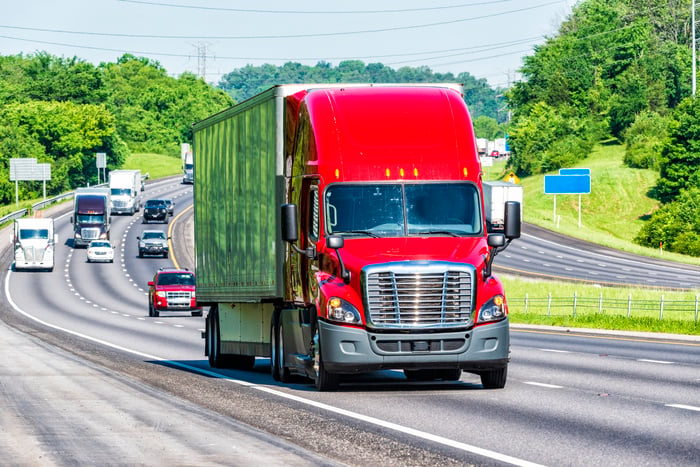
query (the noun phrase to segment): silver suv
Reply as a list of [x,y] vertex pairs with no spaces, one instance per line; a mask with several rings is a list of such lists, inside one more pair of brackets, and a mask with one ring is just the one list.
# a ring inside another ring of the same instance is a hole
[[168,259],[169,252],[168,241],[171,237],[167,237],[165,232],[158,230],[144,230],[141,237],[137,237],[138,241],[138,255],[140,259],[146,255],[154,255],[161,256]]

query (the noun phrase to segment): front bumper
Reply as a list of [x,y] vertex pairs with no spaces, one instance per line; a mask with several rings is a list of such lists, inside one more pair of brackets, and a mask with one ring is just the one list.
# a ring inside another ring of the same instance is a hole
[[460,368],[466,371],[478,371],[505,367],[509,359],[509,323],[507,318],[500,322],[476,327],[470,330],[429,333],[376,333],[361,329],[345,327],[319,321],[324,366],[329,371],[335,373],[358,373],[388,369],[439,369]]

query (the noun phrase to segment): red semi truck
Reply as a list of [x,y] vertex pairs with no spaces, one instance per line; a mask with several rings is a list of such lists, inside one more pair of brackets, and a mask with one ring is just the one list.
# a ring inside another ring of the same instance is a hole
[[279,85],[194,125],[194,183],[195,249],[198,304],[211,306],[206,321],[205,352],[212,367],[252,368],[256,357],[269,357],[272,377],[285,382],[293,374],[310,377],[320,391],[336,389],[346,375],[386,369],[402,370],[409,380],[458,380],[463,371],[479,374],[484,388],[502,388],[506,384],[509,349],[508,309],[502,284],[490,271],[494,256],[520,235],[520,204],[508,202],[504,233],[488,234],[485,226],[481,171],[473,129],[460,85],[432,84],[410,85]]

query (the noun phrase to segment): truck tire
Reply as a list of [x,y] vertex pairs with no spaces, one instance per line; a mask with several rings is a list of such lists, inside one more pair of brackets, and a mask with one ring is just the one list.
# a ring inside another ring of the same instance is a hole
[[281,321],[281,315],[279,311],[275,311],[272,318],[270,339],[271,347],[270,368],[273,379],[284,383],[289,382],[291,376],[289,370],[286,366],[283,337],[283,327]]
[[319,329],[317,324],[315,324],[314,329],[313,348],[315,379],[315,385],[318,391],[324,392],[337,390],[339,384],[339,375],[326,371],[321,350],[321,341]]
[[213,306],[208,315],[206,321],[206,340],[207,352],[209,363],[212,368],[221,368],[222,362],[220,353],[218,313],[218,307]]
[[501,389],[505,387],[507,376],[507,366],[502,368],[481,372],[479,373],[481,380],[483,389]]
[[212,368],[232,368],[244,370],[252,370],[255,362],[255,357],[246,355],[222,354],[220,348],[221,346],[219,325],[218,308],[215,304],[211,308],[206,321],[206,351],[208,355],[209,363]]

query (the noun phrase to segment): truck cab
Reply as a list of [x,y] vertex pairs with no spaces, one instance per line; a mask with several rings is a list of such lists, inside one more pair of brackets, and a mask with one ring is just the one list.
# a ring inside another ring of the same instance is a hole
[[28,218],[14,220],[13,247],[14,245],[14,266],[15,270],[43,270],[52,271],[54,267],[54,255],[56,246],[58,242],[58,235],[54,233],[54,222],[52,218]]

